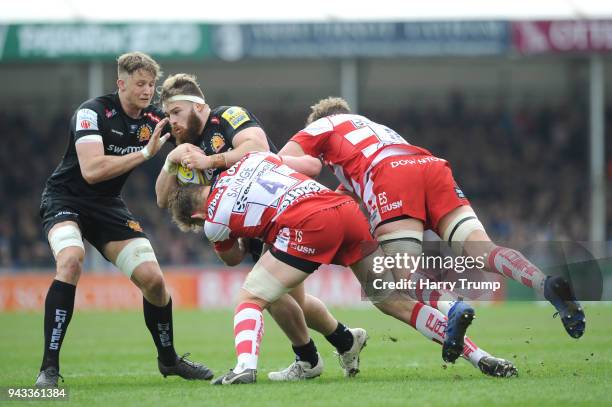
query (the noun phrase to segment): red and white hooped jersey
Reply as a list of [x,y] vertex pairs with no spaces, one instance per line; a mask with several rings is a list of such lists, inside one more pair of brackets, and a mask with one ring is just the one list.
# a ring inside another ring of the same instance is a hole
[[[267,152],[249,153],[233,166],[220,174],[207,199],[207,216],[204,227],[205,234],[211,242],[219,242],[238,237],[258,237],[269,243],[275,241],[277,220],[287,209],[304,200],[310,201],[308,213],[335,205],[344,198],[317,182],[283,164],[280,158],[275,154]],[[296,214],[296,223],[307,214]]]
[[374,122],[363,116],[352,114],[339,114],[325,117],[315,121],[292,137],[291,141],[298,143],[306,154],[322,159],[325,164],[329,166],[344,187],[359,196],[370,210],[370,205],[375,205],[375,200],[367,181],[370,171],[385,158],[406,155],[432,155],[428,150],[410,144],[396,132],[388,127]]

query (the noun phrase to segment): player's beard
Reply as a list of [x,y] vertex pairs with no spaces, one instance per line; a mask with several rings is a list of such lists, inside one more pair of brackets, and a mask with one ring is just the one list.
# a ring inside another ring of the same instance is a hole
[[196,112],[192,110],[187,120],[186,127],[180,127],[174,131],[179,134],[174,135],[181,143],[188,143],[198,145],[201,140],[201,133],[200,129],[203,128],[203,122]]

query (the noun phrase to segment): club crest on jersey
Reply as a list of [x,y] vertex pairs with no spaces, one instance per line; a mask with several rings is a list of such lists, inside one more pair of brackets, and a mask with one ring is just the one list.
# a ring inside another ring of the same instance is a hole
[[106,118],[110,119],[111,118],[116,115],[117,112],[116,109],[113,108],[112,110],[107,108],[105,108],[105,114]]
[[223,137],[220,133],[215,133],[212,137],[210,141],[210,143],[212,150],[216,153],[220,152],[225,146],[225,141]]
[[282,251],[287,251],[289,245],[290,237],[290,229],[286,227],[283,227],[279,232],[274,243],[274,247]]
[[131,229],[136,232],[143,232],[143,230],[139,222],[132,220],[128,220],[127,222],[127,226]]
[[141,125],[138,129],[137,136],[138,134],[138,141],[141,142],[147,141],[151,138],[152,132],[152,128],[147,124],[143,124],[145,125]]
[[238,107],[231,107],[225,111],[222,115],[223,118],[230,123],[231,126],[235,129],[246,122],[250,120],[249,115],[242,108]]

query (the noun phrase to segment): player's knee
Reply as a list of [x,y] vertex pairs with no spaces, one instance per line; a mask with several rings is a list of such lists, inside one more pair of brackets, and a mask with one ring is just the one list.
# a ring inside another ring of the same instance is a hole
[[136,238],[127,244],[119,253],[115,262],[116,267],[130,279],[135,270],[140,267],[145,267],[145,274],[156,274],[159,270],[157,260],[150,242],[145,238]]
[[162,274],[157,272],[153,272],[148,276],[144,286],[144,290],[151,294],[162,295],[165,291],[165,282],[164,278]]
[[56,272],[58,280],[69,283],[74,284],[78,282],[82,270],[83,256],[83,252],[75,250],[70,251],[64,250],[62,254],[57,259]]
[[476,236],[488,240],[484,227],[474,212],[471,210],[459,212],[448,224],[445,230],[441,231],[443,240],[447,242],[455,254],[459,255],[463,254],[465,242],[469,239],[472,239]]
[[151,268],[139,268],[137,272],[133,276],[132,280],[139,288],[143,294],[143,296],[152,303],[156,304],[161,304],[163,305],[166,298],[166,290],[165,281],[163,275],[159,269],[155,270]]

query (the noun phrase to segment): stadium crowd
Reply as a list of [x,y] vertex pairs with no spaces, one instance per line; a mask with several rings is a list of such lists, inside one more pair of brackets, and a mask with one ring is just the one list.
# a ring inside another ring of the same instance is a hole
[[[459,185],[472,203],[493,239],[520,249],[534,241],[549,240],[588,241],[589,201],[588,112],[576,109],[568,104],[553,106],[525,106],[511,111],[501,108],[484,111],[467,108],[460,96],[454,94],[444,108],[398,108],[394,110],[363,109],[361,113],[396,130],[410,142],[426,148],[450,162]],[[11,270],[54,267],[52,255],[42,231],[38,214],[41,193],[45,182],[63,155],[68,137],[69,113],[62,112],[45,122],[12,112],[0,111],[0,129],[6,144],[0,151],[0,268]],[[133,172],[124,190],[126,202],[150,237],[161,265],[178,265],[212,263],[217,261],[213,252],[202,245],[200,235],[187,236],[171,225],[169,216],[155,204],[154,182],[167,153],[163,152]],[[245,106],[258,116],[268,134],[280,149],[293,133],[302,128],[307,111],[258,110],[252,106]],[[607,240],[612,239],[612,143],[607,142]],[[321,179],[327,186],[335,187],[335,181],[330,172]],[[606,116],[608,133],[612,128],[612,110]]]

